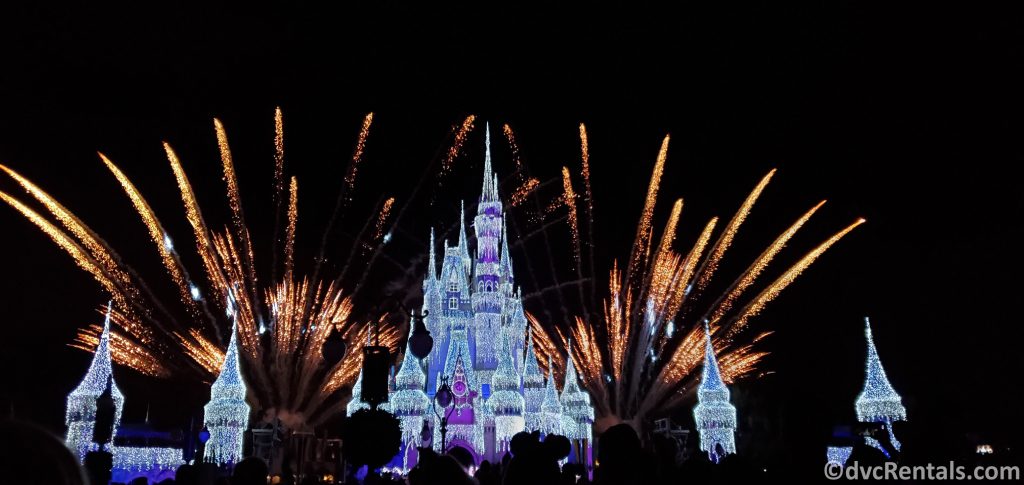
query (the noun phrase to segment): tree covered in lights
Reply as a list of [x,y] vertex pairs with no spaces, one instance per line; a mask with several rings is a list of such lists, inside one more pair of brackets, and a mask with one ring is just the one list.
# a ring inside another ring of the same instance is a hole
[[108,305],[102,332],[90,366],[83,380],[67,397],[66,418],[67,431],[66,442],[69,448],[76,452],[80,460],[90,451],[99,449],[100,445],[93,442],[97,410],[97,402],[103,394],[108,392],[114,403],[113,427],[110,437],[112,442],[119,425],[124,402],[124,397],[113,379],[110,343],[110,309]]
[[736,409],[729,401],[730,393],[722,379],[712,343],[710,331],[705,321],[705,331],[706,337],[704,365],[702,379],[697,391],[698,403],[693,412],[700,439],[700,449],[707,453],[712,462],[717,463],[724,455],[736,453],[734,433],[737,425]]
[[892,423],[898,421],[906,421],[906,410],[902,403],[901,397],[896,392],[890,383],[881,362],[874,342],[869,319],[865,317],[865,333],[867,344],[867,356],[865,382],[863,389],[854,403],[859,422],[880,423],[888,433],[890,440],[897,451],[901,449],[901,444],[893,434]]
[[205,460],[212,463],[233,465],[241,460],[244,434],[248,427],[250,408],[246,401],[247,389],[239,367],[237,343],[237,327],[233,326],[230,340],[219,375],[211,387],[211,399],[205,407],[204,423],[210,434],[209,440],[205,445]]

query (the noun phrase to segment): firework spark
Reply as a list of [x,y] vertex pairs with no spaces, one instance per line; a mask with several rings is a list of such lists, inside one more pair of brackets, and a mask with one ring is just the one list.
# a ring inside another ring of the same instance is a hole
[[[241,353],[246,359],[253,408],[268,410],[297,427],[316,425],[342,411],[342,407],[325,405],[329,396],[353,382],[361,361],[357,351],[331,369],[323,368],[319,348],[333,329],[338,329],[354,349],[376,327],[381,344],[397,350],[400,332],[384,318],[374,326],[352,318],[352,294],[346,294],[341,285],[295,275],[295,246],[298,217],[298,180],[291,176],[285,214],[287,218],[281,257],[285,268],[282,278],[262,287],[257,279],[256,256],[252,249],[226,129],[219,120],[214,120],[231,220],[223,232],[210,231],[181,161],[168,143],[163,144],[177,186],[206,281],[204,285],[192,279],[162,222],[128,176],[102,153],[101,160],[121,186],[139,216],[185,311],[174,312],[149,290],[144,280],[120,259],[110,246],[70,211],[27,179],[4,165],[0,168],[42,205],[63,229],[9,194],[0,191],[0,198],[41,230],[109,293],[117,310],[110,312],[117,329],[111,345],[115,361],[150,376],[165,377],[185,371],[211,382],[224,359],[224,331],[237,321]],[[284,145],[283,118],[279,109],[275,111],[274,196],[276,205],[283,195]],[[372,119],[372,112],[364,120],[350,167],[341,191],[350,196]],[[94,349],[100,327],[86,326],[70,345],[87,350]],[[374,241],[378,243],[395,198],[387,199],[378,221]],[[274,267],[278,258],[275,234]]]
[[527,180],[518,188],[513,192],[510,198],[510,206],[515,207],[519,206],[537,189],[540,184],[539,180],[535,178],[531,178]]
[[[624,270],[614,261],[608,278],[607,295],[596,313],[585,308],[583,314],[597,317],[578,316],[567,326],[546,327],[529,315],[539,360],[551,353],[556,369],[565,369],[566,358],[571,358],[579,370],[581,380],[594,399],[599,429],[625,420],[639,426],[653,413],[666,413],[686,402],[698,381],[704,350],[703,321],[714,322],[712,337],[724,378],[729,382],[754,374],[767,352],[758,349],[760,341],[771,332],[764,332],[744,342],[738,339],[748,322],[828,249],[864,221],[860,219],[817,246],[736,310],[736,306],[773,260],[825,202],[818,203],[780,234],[710,306],[698,293],[716,276],[719,264],[776,170],[763,177],[712,243],[719,218],[710,219],[686,252],[676,252],[683,201],[677,198],[657,240],[653,225],[654,211],[667,156],[669,137],[665,137],[658,153],[630,253]],[[589,150],[586,129],[581,123],[580,134],[584,184],[588,213],[592,199],[589,184]],[[578,219],[574,215],[574,207],[569,207],[569,236],[575,244],[579,237]],[[575,197],[567,169],[563,167],[563,204]],[[706,314],[695,313],[696,307],[708,305]],[[566,347],[568,357],[557,351]]]
[[579,226],[577,214],[576,195],[573,189],[569,170],[566,166],[562,168],[564,199],[565,204],[568,209],[570,229],[573,246],[574,258],[573,260],[578,271],[581,267],[581,247],[579,231]]
[[467,137],[474,127],[476,116],[471,114],[465,118],[455,133],[454,140],[448,150],[445,158],[442,163],[441,172],[442,177],[450,171],[455,160],[461,151]]

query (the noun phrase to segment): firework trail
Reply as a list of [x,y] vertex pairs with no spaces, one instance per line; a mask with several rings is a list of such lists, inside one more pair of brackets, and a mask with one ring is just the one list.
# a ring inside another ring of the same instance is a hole
[[570,226],[570,235],[573,243],[574,261],[575,266],[582,278],[581,257],[581,245],[579,233],[579,227],[577,215],[576,199],[576,195],[573,189],[569,171],[567,167],[562,168],[564,196],[564,203],[568,210],[568,219]]
[[[230,328],[232,318],[237,323],[241,354],[247,361],[246,367],[254,408],[267,410],[298,428],[321,422],[342,411],[343,407],[326,405],[328,397],[353,382],[360,358],[349,357],[331,369],[323,369],[319,348],[331,331],[337,328],[353,347],[378,327],[380,343],[397,349],[400,331],[384,318],[374,326],[352,317],[352,296],[340,284],[299,277],[295,266],[296,235],[298,216],[298,181],[290,177],[283,249],[278,255],[275,235],[274,261],[284,260],[284,277],[260,286],[233,160],[225,128],[219,120],[214,120],[231,222],[222,232],[211,232],[180,160],[169,144],[163,143],[206,280],[205,284],[194,281],[158,216],[126,174],[101,153],[99,158],[121,186],[141,220],[181,304],[178,312],[172,312],[99,236],[69,210],[19,174],[6,167],[0,167],[42,205],[63,229],[9,194],[0,191],[0,198],[41,230],[109,293],[116,308],[110,318],[118,328],[111,351],[116,362],[150,376],[165,377],[185,371],[211,382],[224,359],[222,329]],[[274,204],[283,203],[283,119],[279,109],[275,111]],[[99,326],[84,327],[71,346],[91,350],[98,338]],[[373,114],[364,120],[352,166],[358,167]],[[377,240],[394,203],[393,197],[386,204],[377,227]],[[342,192],[351,193],[355,170],[351,167]],[[150,308],[160,310],[162,316],[154,315]],[[279,208],[272,217],[280,218]]]
[[[591,186],[591,181],[588,134],[584,123],[580,123],[579,127],[581,156],[581,174],[584,185],[584,191],[583,196],[587,210],[587,234],[589,265],[589,274],[595,274],[594,249],[594,237],[593,233],[594,223],[594,217],[593,194]],[[591,296],[590,303],[592,307],[596,305],[597,300],[596,293],[597,285],[591,284]]]
[[440,186],[445,176],[450,172],[455,160],[460,153],[469,133],[473,130],[476,116],[471,114],[467,116],[455,132],[454,140],[449,148],[445,157],[442,163],[440,172],[438,176],[438,185]]
[[275,150],[273,184],[273,194],[274,216],[272,248],[271,277],[272,281],[277,279],[277,271],[278,263],[277,259],[284,188],[284,177],[285,147],[283,114],[280,107],[275,107],[275,131],[274,146]]
[[[744,342],[738,339],[750,319],[756,315],[828,249],[864,221],[860,219],[818,245],[737,309],[733,309],[787,244],[825,202],[813,206],[765,248],[710,306],[699,293],[715,275],[720,262],[776,170],[764,176],[715,239],[718,217],[710,219],[687,251],[678,254],[675,249],[684,201],[677,199],[656,240],[653,217],[670,139],[666,135],[658,153],[628,259],[623,270],[615,260],[609,273],[607,295],[596,312],[585,308],[584,315],[598,315],[594,319],[578,316],[565,326],[540,323],[533,315],[528,315],[538,356],[553,355],[554,371],[565,368],[566,359],[571,358],[579,370],[580,379],[592,396],[598,416],[598,430],[622,421],[641,427],[653,413],[665,414],[688,401],[698,381],[704,346],[703,321],[719,322],[711,335],[718,356],[723,376],[728,382],[753,374],[767,353],[758,349],[759,342],[771,332],[764,332]],[[588,140],[584,125],[579,126],[588,222],[592,225]],[[563,167],[563,203],[574,197],[567,172]],[[578,240],[578,218],[569,206],[570,239]],[[688,317],[698,305],[708,309],[700,318]],[[568,357],[557,351],[562,348],[568,349]],[[574,253],[578,265],[580,253]]]
[[339,218],[344,212],[352,199],[359,165],[362,159],[366,143],[373,120],[373,113],[369,112],[364,118],[352,157],[347,168],[342,187],[339,191],[337,200],[325,230],[322,234],[320,246],[315,262],[313,273],[313,279],[317,279],[325,256],[329,238],[334,226]]
[[513,192],[510,198],[510,207],[517,207],[527,200],[528,196],[535,190],[537,189],[540,184],[539,180],[535,178],[528,179]]

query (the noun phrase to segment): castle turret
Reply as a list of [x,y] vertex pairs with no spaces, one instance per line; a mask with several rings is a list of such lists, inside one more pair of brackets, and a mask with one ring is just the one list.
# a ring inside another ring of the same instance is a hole
[[[430,234],[430,244],[427,273],[423,285],[423,303],[421,311],[429,317],[425,319],[425,325],[432,336],[436,346],[445,347],[447,343],[448,331],[444,326],[446,319],[442,318],[443,286],[437,272],[436,249],[435,235],[433,227]],[[428,363],[440,356],[443,358],[443,354],[432,352],[428,357]]]
[[545,377],[540,368],[534,350],[532,334],[528,333],[527,342],[527,347],[524,358],[523,387],[523,393],[525,404],[524,418],[525,422],[525,429],[529,431],[541,429],[541,404],[545,397],[545,389],[544,385]]
[[[421,435],[425,419],[429,410],[430,400],[424,391],[425,384],[427,379],[418,361],[412,353],[411,347],[409,342],[401,366],[395,377],[395,391],[389,397],[393,414],[398,417],[401,423],[403,451],[403,467],[408,469],[410,465],[409,460],[411,454],[415,452],[415,447],[422,446]],[[410,327],[410,338],[412,332]]]
[[541,422],[538,428],[544,435],[555,434],[562,434],[563,410],[559,397],[555,382],[553,361],[549,355],[549,374],[541,405]]
[[485,379],[497,365],[497,355],[504,303],[500,290],[499,246],[501,239],[503,223],[503,213],[502,204],[498,197],[496,178],[491,168],[489,124],[486,133],[486,144],[483,186],[474,223],[477,244],[473,283],[472,306],[474,314],[475,358],[475,367]]
[[[579,387],[576,369],[570,352],[567,356],[567,367],[564,386],[561,397],[562,411],[562,434],[571,440],[573,453],[568,460],[573,463],[589,463],[592,446],[592,427],[594,420],[594,410],[588,393]],[[570,339],[567,347],[571,350],[572,344]]]
[[246,386],[240,370],[237,346],[237,325],[233,323],[231,337],[220,372],[211,387],[211,398],[204,410],[204,423],[210,434],[210,438],[205,445],[205,461],[221,464],[235,464],[243,458],[242,449],[244,434],[248,427],[250,408],[246,402]]
[[700,436],[700,449],[707,453],[712,462],[716,463],[727,454],[736,453],[735,441],[734,437],[737,421],[735,408],[729,401],[730,394],[721,377],[707,322],[705,322],[706,343],[703,375],[697,391],[698,404],[693,411],[697,429]]
[[363,372],[361,368],[356,380],[352,388],[351,397],[346,407],[346,414],[350,417],[357,411],[363,409],[368,409],[370,408],[369,404],[362,401],[361,393],[362,389]]
[[901,449],[901,443],[893,436],[892,422],[906,420],[906,410],[902,403],[901,397],[896,392],[890,383],[881,362],[874,342],[869,320],[865,316],[865,333],[867,344],[867,359],[865,381],[863,389],[856,400],[855,406],[858,420],[862,422],[881,423],[888,432],[890,440],[897,451]]
[[524,415],[525,402],[520,390],[520,377],[515,368],[507,330],[502,332],[500,336],[500,350],[498,356],[498,365],[491,379],[491,394],[487,401],[495,416],[495,432],[496,450],[499,457],[506,450],[513,435],[524,430],[525,426]]
[[111,335],[110,331],[111,309],[108,305],[103,328],[88,371],[80,383],[67,397],[66,418],[67,431],[66,442],[69,448],[76,452],[81,461],[86,453],[97,448],[93,441],[97,409],[97,401],[103,394],[108,392],[114,403],[113,429],[110,437],[112,441],[119,424],[124,402],[124,398],[113,377],[110,345]]

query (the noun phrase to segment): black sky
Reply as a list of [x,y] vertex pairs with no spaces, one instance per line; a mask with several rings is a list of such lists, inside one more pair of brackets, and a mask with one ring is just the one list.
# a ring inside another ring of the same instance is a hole
[[[769,341],[771,376],[745,389],[768,400],[762,418],[777,422],[784,447],[817,464],[832,424],[853,421],[853,401],[863,382],[862,316],[872,315],[879,349],[892,383],[904,396],[918,443],[936,457],[952,455],[966,433],[1011,440],[1021,387],[1018,343],[1022,196],[1016,166],[1020,161],[1021,16],[975,5],[870,5],[860,2],[812,2],[782,7],[773,2],[711,7],[529,8],[506,5],[492,12],[470,6],[442,13],[424,6],[321,11],[312,1],[286,7],[162,5],[159,10],[88,5],[19,7],[0,16],[0,161],[27,175],[75,210],[132,261],[146,260],[151,251],[129,205],[94,154],[100,149],[132,175],[165,219],[181,218],[176,192],[159,143],[167,139],[180,151],[204,205],[224,207],[210,118],[219,116],[229,128],[250,214],[269,201],[273,107],[281,105],[286,117],[290,169],[299,176],[311,225],[322,224],[363,113],[377,113],[357,199],[372,205],[381,192],[405,195],[446,138],[449,128],[469,113],[516,128],[524,163],[541,179],[555,177],[562,165],[578,166],[577,123],[589,126],[603,264],[626,252],[661,136],[673,134],[659,213],[662,221],[672,198],[685,198],[683,238],[690,241],[709,216],[729,217],[756,181],[773,166],[780,169],[730,254],[740,264],[819,199],[830,201],[787,252],[788,261],[859,215],[869,221],[826,255],[756,321],[756,327],[776,331]],[[0,207],[0,301],[4,317],[0,401],[18,414],[62,432],[63,398],[86,369],[88,355],[66,347],[78,326],[98,321],[94,310],[106,297],[70,260],[12,210]],[[173,422],[203,403],[202,387],[180,381],[162,385],[120,370],[129,396],[126,418],[139,419],[151,400],[154,418]],[[415,216],[414,233],[456,220],[456,199],[477,196],[481,141],[479,131],[449,182],[451,199]],[[506,146],[496,148],[497,170],[512,170]],[[409,264],[422,264],[422,250],[395,255]],[[178,219],[179,239],[187,240],[187,227]],[[15,191],[9,179],[0,188]]]

